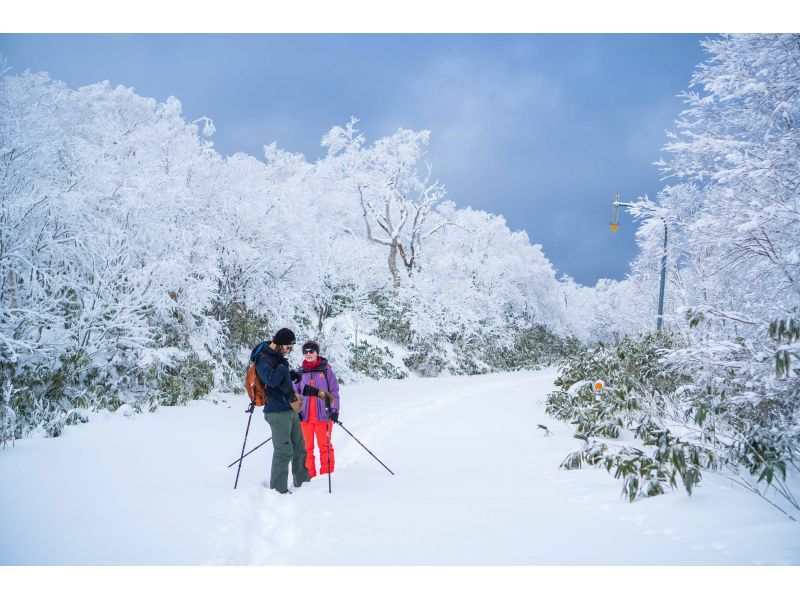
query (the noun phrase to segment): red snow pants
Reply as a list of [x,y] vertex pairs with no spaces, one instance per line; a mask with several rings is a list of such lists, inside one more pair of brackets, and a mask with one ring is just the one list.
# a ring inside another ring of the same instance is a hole
[[301,422],[301,426],[307,452],[306,467],[311,478],[317,475],[315,464],[314,449],[314,438],[316,438],[320,456],[320,465],[319,474],[328,474],[328,458],[330,455],[330,472],[334,472],[334,449],[332,445],[329,446],[326,434],[326,428],[328,433],[332,433],[333,422],[317,421],[311,421],[309,422]]

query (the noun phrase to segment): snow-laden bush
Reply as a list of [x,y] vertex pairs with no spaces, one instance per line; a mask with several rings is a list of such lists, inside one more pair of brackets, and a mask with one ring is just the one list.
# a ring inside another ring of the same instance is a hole
[[536,369],[546,366],[562,364],[581,348],[581,343],[574,337],[560,337],[544,326],[536,324],[519,328],[508,326],[508,332],[514,341],[511,346],[499,345],[486,338],[485,361],[494,370],[504,371],[526,369]]
[[192,400],[200,399],[212,391],[214,387],[214,364],[201,360],[195,353],[191,353],[179,360],[168,364],[155,364],[150,367],[145,374],[145,378],[155,386],[149,397],[149,409],[154,409],[161,405],[172,406],[185,404]]
[[[627,338],[611,344],[600,343],[579,352],[560,371],[556,384],[559,389],[548,396],[546,413],[573,424],[583,447],[565,458],[562,466],[570,470],[584,465],[604,467],[623,481],[623,494],[631,501],[640,496],[653,496],[679,484],[689,493],[701,482],[703,473],[712,473],[734,481],[785,512],[800,511],[797,497],[799,436],[797,395],[766,393],[755,384],[758,379],[730,369],[716,369],[715,383],[699,371],[668,365],[674,356],[685,349],[685,343],[677,334],[649,334],[637,339]],[[596,393],[591,383],[600,378],[606,383],[603,393]],[[744,400],[746,388],[751,400]]]
[[403,363],[410,370],[423,377],[434,377],[446,370],[447,366],[450,361],[448,353],[449,346],[444,342],[436,340],[430,336],[422,337],[416,336],[410,344],[406,347],[408,350],[407,355],[403,357]]
[[372,379],[402,379],[407,377],[406,373],[392,364],[391,362],[394,356],[388,347],[378,347],[366,341],[361,341],[356,345],[352,345],[349,350],[351,355],[349,366],[354,372],[359,372]]

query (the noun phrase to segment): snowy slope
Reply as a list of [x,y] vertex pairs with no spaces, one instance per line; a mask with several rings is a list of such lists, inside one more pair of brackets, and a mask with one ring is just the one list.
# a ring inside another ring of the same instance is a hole
[[[340,428],[334,430],[337,463],[331,495],[324,476],[285,497],[260,486],[268,476],[271,442],[245,460],[237,491],[232,489],[236,469],[226,467],[240,452],[247,419],[243,396],[218,396],[219,404],[205,401],[131,417],[112,414],[86,425],[68,428],[61,438],[23,440],[0,454],[0,564],[386,564],[800,564],[800,528],[764,502],[710,475],[693,497],[675,493],[627,504],[621,497],[619,482],[600,470],[563,471],[557,468],[564,456],[578,445],[568,427],[544,416],[544,398],[552,386],[555,370],[482,376],[388,381],[342,387],[342,422],[397,474],[392,476]],[[254,446],[269,436],[268,427],[257,411],[247,445]],[[535,426],[545,423],[555,435],[547,437]]]

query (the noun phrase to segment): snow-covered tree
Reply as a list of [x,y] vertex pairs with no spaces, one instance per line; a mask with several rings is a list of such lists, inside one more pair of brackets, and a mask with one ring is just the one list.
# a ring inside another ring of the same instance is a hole
[[74,90],[42,73],[14,75],[4,71],[0,86],[0,367],[7,390],[4,423],[13,420],[16,436],[41,425],[54,435],[82,409],[113,408],[127,402],[139,409],[183,402],[202,395],[213,387],[236,388],[241,377],[242,355],[281,326],[292,326],[301,337],[319,338],[344,381],[365,376],[405,376],[391,351],[400,351],[407,366],[429,375],[443,371],[468,372],[534,366],[542,362],[537,349],[580,331],[570,320],[561,285],[539,246],[531,244],[525,232],[511,232],[502,217],[445,203],[444,187],[432,178],[431,165],[420,166],[430,133],[401,129],[368,145],[351,120],[345,127],[333,127],[321,140],[328,153],[313,163],[274,144],[264,146],[264,161],[242,154],[222,158],[207,137],[213,134],[213,123],[205,117],[188,123],[176,98],[161,103],[106,81]]
[[[800,152],[800,133],[796,125],[800,112],[800,35],[728,35],[702,43],[709,57],[690,80],[694,90],[683,95],[688,108],[682,113],[666,147],[671,157],[659,163],[666,174],[683,180],[662,190],[654,202],[643,198],[630,210],[644,221],[636,237],[641,250],[625,283],[632,287],[613,311],[633,313],[632,306],[645,300],[648,321],[653,319],[664,228],[669,232],[665,315],[668,333],[623,341],[613,349],[601,346],[575,360],[562,380],[565,391],[553,394],[550,409],[569,420],[577,411],[593,415],[583,420],[585,437],[617,434],[624,424],[647,446],[657,447],[652,454],[634,448],[612,455],[604,444],[592,441],[568,459],[568,465],[602,463],[625,481],[628,495],[661,493],[660,479],[674,481],[679,474],[688,492],[700,479],[701,469],[729,477],[786,512],[800,509],[795,483],[800,472],[800,294]],[[576,397],[568,392],[569,384],[592,374],[610,379],[612,392],[593,403],[590,390]]]
[[328,159],[337,157],[350,171],[345,183],[357,194],[367,238],[372,242],[388,247],[388,264],[395,290],[401,285],[399,257],[408,275],[413,272],[423,241],[443,227],[444,223],[431,224],[429,220],[433,209],[445,196],[445,188],[432,178],[432,167],[428,164],[426,175],[421,178],[417,170],[417,165],[429,140],[430,132],[400,129],[392,135],[379,140],[369,148],[363,148],[363,137],[356,134],[356,119],[351,119],[346,128],[334,127],[323,139],[323,145],[328,147]]

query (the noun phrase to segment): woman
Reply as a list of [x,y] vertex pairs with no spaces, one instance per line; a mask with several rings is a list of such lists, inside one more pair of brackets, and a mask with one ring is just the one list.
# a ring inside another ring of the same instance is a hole
[[[320,346],[317,341],[309,340],[302,347],[303,361],[299,372],[302,378],[293,384],[297,394],[319,393],[318,396],[304,396],[304,405],[300,413],[301,427],[307,452],[306,467],[311,478],[317,475],[314,453],[314,441],[315,437],[319,448],[320,462],[319,474],[333,472],[335,463],[333,447],[329,441],[334,421],[338,421],[339,407],[339,387],[337,379],[327,359],[320,355]],[[327,411],[326,394],[330,403],[330,418]],[[317,390],[308,390],[307,386]]]

